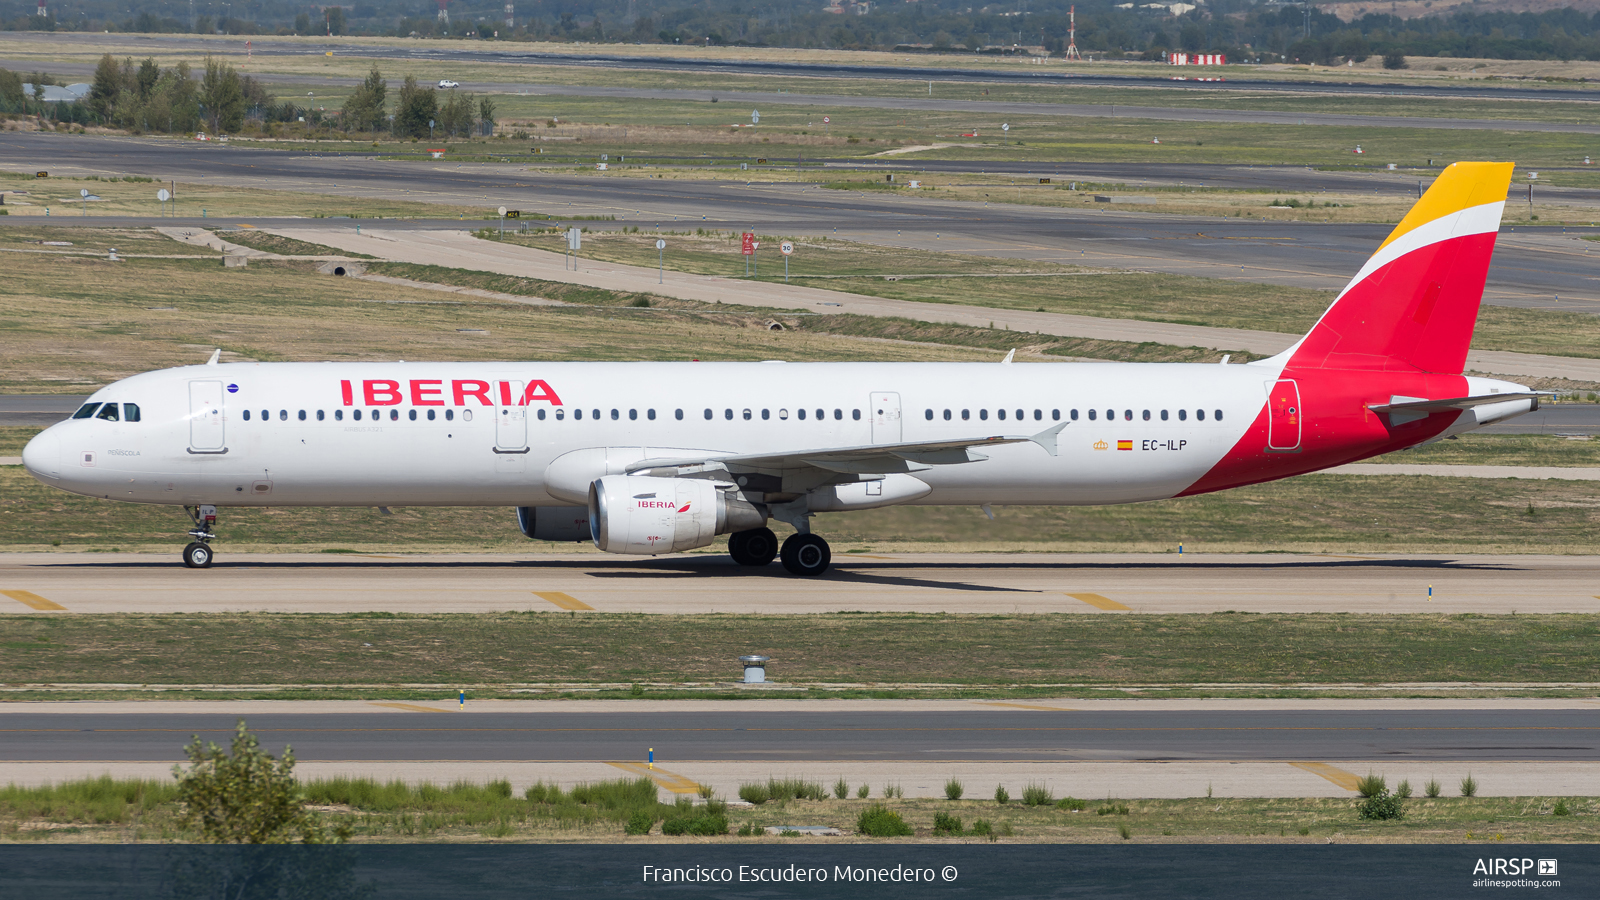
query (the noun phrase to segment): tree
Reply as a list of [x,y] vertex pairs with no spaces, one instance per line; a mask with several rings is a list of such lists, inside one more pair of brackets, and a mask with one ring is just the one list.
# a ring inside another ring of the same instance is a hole
[[311,27],[309,14],[305,12],[301,12],[295,17],[294,29],[295,33],[302,36],[310,34]]
[[135,77],[139,96],[141,100],[147,100],[160,78],[160,68],[153,58],[147,57],[140,65]]
[[438,113],[438,124],[441,131],[447,136],[470,136],[477,106],[471,95],[452,92],[447,95],[444,103]]
[[117,64],[110,53],[106,53],[97,65],[93,81],[86,101],[94,112],[103,119],[109,116],[116,104],[121,90],[121,79]]
[[232,741],[231,753],[211,741],[202,743],[197,735],[184,749],[191,767],[174,766],[173,773],[179,784],[179,798],[183,806],[182,827],[197,829],[203,842],[247,844],[343,843],[351,833],[348,825],[341,826],[330,835],[319,818],[305,808],[292,773],[295,760],[291,749],[286,747],[281,760],[264,751],[241,718]]
[[1382,64],[1385,69],[1396,70],[1405,69],[1409,67],[1407,60],[1401,51],[1397,50],[1392,50],[1384,54]]
[[230,65],[207,55],[201,88],[202,99],[212,130],[219,133],[234,133],[242,126],[247,103],[244,88],[237,71]]
[[490,97],[486,96],[479,102],[479,118],[485,135],[492,134],[495,121],[495,105]]
[[435,88],[429,87],[421,87],[417,83],[414,75],[407,75],[399,93],[396,114],[396,133],[403,137],[420,137],[429,135],[430,131],[429,122],[437,117],[437,100]]
[[345,16],[343,8],[339,6],[331,6],[326,8],[327,24],[327,28],[332,35],[340,35],[344,34],[345,28]]
[[387,84],[375,64],[361,85],[357,87],[344,104],[341,117],[345,129],[349,131],[377,131],[382,127],[386,114]]

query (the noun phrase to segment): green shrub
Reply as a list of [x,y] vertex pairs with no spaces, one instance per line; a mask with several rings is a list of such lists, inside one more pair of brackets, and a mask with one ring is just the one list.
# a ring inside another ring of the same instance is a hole
[[947,799],[952,801],[959,800],[962,796],[964,792],[964,786],[960,780],[952,778],[947,781],[944,788],[944,792]]
[[755,805],[762,805],[772,798],[766,785],[758,783],[741,784],[738,792],[740,799]]
[[1118,828],[1119,835],[1123,840],[1127,840],[1131,838],[1132,834],[1130,826],[1125,823],[1119,823]]
[[1440,783],[1435,779],[1430,779],[1425,785],[1425,796],[1429,798],[1438,798],[1441,794],[1442,789]]
[[883,796],[887,799],[896,799],[903,798],[903,790],[898,783],[889,783],[884,786],[883,791]]
[[994,796],[996,802],[1003,805],[1009,801],[1010,796],[1004,785],[997,785]]
[[935,813],[933,829],[936,834],[951,834],[958,835],[962,833],[963,826],[960,818],[944,812]]
[[975,836],[986,837],[992,842],[996,839],[993,827],[989,821],[982,819],[978,819],[973,824],[970,833]]
[[862,784],[857,788],[856,795],[857,799],[865,799],[869,796],[870,788],[868,784]]
[[1403,802],[1399,797],[1391,795],[1387,790],[1383,789],[1369,797],[1360,804],[1358,817],[1362,820],[1384,821],[1402,819],[1404,815]]
[[729,828],[726,816],[719,814],[703,814],[699,815],[678,815],[670,817],[662,823],[662,834],[675,836],[684,835],[714,836],[727,834]]
[[841,776],[835,783],[833,787],[833,794],[836,799],[842,800],[847,798],[849,794],[849,786],[847,781]]
[[737,833],[740,836],[756,836],[763,833],[764,829],[752,823],[747,823],[740,827]]
[[1385,776],[1370,773],[1366,776],[1359,779],[1356,788],[1358,795],[1364,798],[1369,798],[1383,794],[1388,794]]
[[1397,786],[1394,792],[1394,796],[1403,799],[1410,799],[1413,793],[1413,790],[1408,780],[1402,780]]
[[820,782],[812,782],[797,778],[777,779],[769,779],[765,790],[770,800],[784,800],[799,799],[821,801],[828,795]]
[[1101,816],[1112,815],[1129,815],[1129,808],[1124,804],[1111,804],[1109,803],[1096,809],[1096,814]]
[[179,800],[183,804],[182,827],[197,831],[202,842],[257,844],[344,842],[349,837],[350,825],[339,825],[330,835],[319,816],[306,809],[292,772],[296,759],[288,746],[280,759],[266,752],[240,719],[229,750],[196,737],[184,750],[191,764],[188,769],[175,768]]
[[1468,798],[1474,797],[1478,790],[1479,785],[1470,773],[1466,777],[1461,780],[1459,787],[1461,796]]
[[633,812],[626,823],[623,832],[628,835],[644,835],[649,833],[655,824],[656,818],[651,810],[640,809]]
[[1558,800],[1553,809],[1552,814],[1556,816],[1567,816],[1571,814],[1570,810],[1563,798]]
[[875,837],[911,836],[915,832],[904,821],[898,813],[889,809],[881,804],[874,804],[861,812],[858,818],[857,829],[859,833]]
[[1310,826],[1302,826],[1298,829],[1298,833],[1303,836],[1308,836],[1310,833]]
[[1022,800],[1026,806],[1033,807],[1049,805],[1054,801],[1052,792],[1045,786],[1031,783],[1026,786],[1022,795]]
[[1075,811],[1081,811],[1086,808],[1086,802],[1072,797],[1065,797],[1056,803],[1057,808],[1064,810]]

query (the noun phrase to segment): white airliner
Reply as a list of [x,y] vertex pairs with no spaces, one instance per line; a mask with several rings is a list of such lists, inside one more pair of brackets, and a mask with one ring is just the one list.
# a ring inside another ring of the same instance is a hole
[[[191,568],[210,566],[217,508],[284,506],[515,506],[523,533],[540,540],[592,540],[602,551],[657,555],[703,547],[724,533],[737,563],[761,567],[777,557],[796,575],[819,575],[831,563],[828,543],[808,528],[812,514],[900,505],[1078,505],[1128,503],[1197,494],[1303,474],[1446,437],[1537,409],[1539,395],[1519,384],[1462,375],[1512,169],[1509,163],[1458,163],[1446,169],[1307,335],[1283,354],[1248,364],[768,363],[216,363],[139,374],[97,391],[71,419],[44,430],[23,451],[26,469],[45,484],[108,500],[185,506],[195,524],[182,559]],[[780,549],[769,518],[796,528]]]

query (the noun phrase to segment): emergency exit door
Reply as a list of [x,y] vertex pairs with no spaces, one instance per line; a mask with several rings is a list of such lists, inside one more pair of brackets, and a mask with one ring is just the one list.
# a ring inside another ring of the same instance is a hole
[[1296,382],[1292,379],[1281,379],[1270,385],[1268,402],[1268,435],[1267,450],[1275,452],[1294,452],[1299,450],[1301,445],[1303,412]]
[[528,452],[527,408],[523,401],[524,384],[519,381],[500,381],[495,385],[499,393],[496,411],[495,452],[499,454],[524,454]]
[[190,401],[190,453],[225,453],[225,426],[223,410],[223,386],[221,381],[191,381],[189,385]]
[[872,422],[872,442],[876,444],[893,444],[902,442],[902,425],[899,393],[890,392],[875,392],[870,395]]

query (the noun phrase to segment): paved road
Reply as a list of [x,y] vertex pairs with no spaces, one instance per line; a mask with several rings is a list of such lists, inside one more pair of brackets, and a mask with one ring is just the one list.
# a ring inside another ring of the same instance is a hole
[[[163,140],[9,133],[0,135],[0,167],[30,172],[44,165],[67,174],[134,173],[214,184],[493,207],[503,205],[553,216],[609,215],[621,226],[777,231],[795,235],[833,235],[882,244],[1220,278],[1330,290],[1341,288],[1388,232],[1388,226],[1261,222],[996,204],[992,206],[786,184],[760,185],[544,174],[513,164],[424,165]],[[1485,298],[1490,304],[1600,312],[1600,254],[1587,253],[1594,245],[1558,228],[1534,228],[1508,227],[1499,240]],[[0,218],[0,227],[27,225],[34,217]],[[363,222],[363,229],[415,226]]]
[[[753,572],[714,552],[639,559],[591,552],[403,555],[381,552],[350,554],[233,552],[228,546],[228,512],[219,520],[218,564],[206,572],[187,571],[179,561],[182,515],[174,514],[171,555],[49,553],[0,555],[0,616],[66,613],[349,612],[453,613],[574,610],[643,614],[887,612],[1005,614],[1079,613],[1089,615],[1245,612],[1460,613],[1594,613],[1600,610],[1600,556],[1357,554],[1212,554],[1195,552],[1158,554],[953,554],[898,552],[836,553],[831,571],[818,579],[796,579],[774,565]],[[510,510],[492,513],[485,526],[514,534]]]
[[[1388,758],[1393,759],[1590,761],[1600,749],[1600,709],[1510,710],[1061,711],[992,709],[967,712],[905,712],[873,709],[847,712],[658,712],[419,715],[409,713],[269,714],[252,716],[249,724],[273,753],[289,743],[300,760],[471,760],[602,761],[639,758],[643,748],[655,747],[664,759],[714,761],[759,760],[766,762],[910,759],[922,761],[1021,760],[1278,760]],[[228,715],[63,713],[39,715],[23,710],[0,713],[0,760],[171,760],[192,734],[225,744],[237,720]]]
[[0,426],[24,426],[53,424],[67,417],[81,405],[86,395],[64,395],[0,395]]
[[[557,52],[529,49],[529,45],[493,42],[416,42],[398,46],[340,41],[279,41],[252,35],[253,54],[264,56],[313,57],[330,51],[340,56],[407,59],[443,63],[500,63],[738,75],[779,75],[834,78],[932,80],[939,82],[1000,82],[1098,87],[1151,87],[1188,89],[1207,94],[1229,91],[1266,91],[1308,94],[1398,95],[1458,99],[1540,99],[1595,102],[1600,99],[1600,92],[1588,87],[1539,85],[1519,86],[1480,83],[1344,82],[1279,79],[1232,68],[1226,82],[1174,82],[1170,76],[1124,75],[1038,67],[964,68],[931,57],[935,65],[901,66],[705,58],[595,51]],[[136,53],[162,49],[213,52],[238,49],[244,37],[225,43],[183,35],[103,35],[88,33],[8,34],[8,40],[48,44],[53,50],[63,43],[89,48],[138,46]],[[19,63],[25,71],[41,65],[35,58]]]

